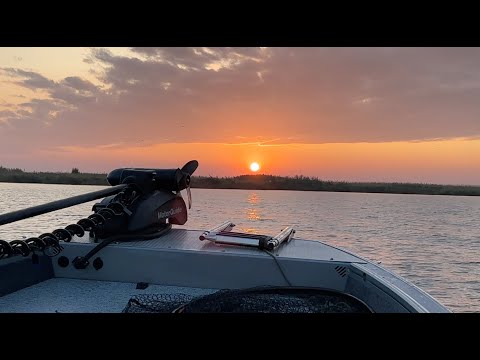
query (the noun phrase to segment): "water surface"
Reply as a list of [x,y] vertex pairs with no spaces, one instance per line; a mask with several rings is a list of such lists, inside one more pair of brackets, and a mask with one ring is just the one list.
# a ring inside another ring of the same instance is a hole
[[[297,238],[318,240],[353,251],[387,267],[428,292],[454,312],[480,312],[480,198],[476,197],[313,192],[261,190],[261,191],[192,189],[193,203],[186,229],[207,229],[228,219],[238,225],[234,230],[275,235],[286,226],[295,226]],[[104,188],[99,186],[0,183],[0,214]],[[11,240],[34,236],[65,226],[91,214],[92,202],[53,212],[0,227],[0,239]]]

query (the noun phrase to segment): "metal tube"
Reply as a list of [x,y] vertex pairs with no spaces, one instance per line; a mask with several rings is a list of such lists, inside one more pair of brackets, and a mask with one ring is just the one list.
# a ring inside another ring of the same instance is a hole
[[0,215],[0,225],[3,225],[39,215],[50,212],[84,203],[116,194],[128,186],[127,183],[115,186],[109,188],[64,199],[40,205],[4,214]]
[[295,231],[292,227],[287,227],[284,229],[277,235],[267,242],[268,248],[270,250],[272,250],[279,246],[279,245],[285,241],[289,242]]
[[215,236],[218,232],[225,231],[229,231],[236,225],[229,221],[225,221],[225,222],[209,230],[204,232],[200,235],[199,239],[203,241],[204,240],[209,236]]

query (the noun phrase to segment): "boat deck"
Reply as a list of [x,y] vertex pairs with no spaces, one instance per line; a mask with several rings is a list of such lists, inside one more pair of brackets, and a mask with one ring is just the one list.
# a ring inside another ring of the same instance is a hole
[[131,297],[142,294],[183,294],[194,297],[214,293],[217,289],[207,289],[154,285],[150,285],[144,290],[136,289],[136,283],[128,283],[88,280],[84,280],[60,278],[53,278],[28,287],[0,298],[0,312],[7,313],[121,313]]
[[[0,260],[0,312],[119,312],[123,310],[132,296],[143,294],[184,294],[192,297],[209,294],[222,289],[244,289],[262,286],[317,288],[349,294],[366,303],[376,312],[447,312],[449,311],[427,294],[405,280],[367,260],[345,251],[317,241],[294,239],[269,253],[258,248],[216,244],[198,239],[202,231],[174,229],[170,233],[153,240],[116,243],[108,245],[90,259],[90,265],[85,269],[76,269],[72,264],[72,260],[91,251],[97,244],[81,242],[63,243],[64,249],[61,254],[52,259],[41,256],[40,264],[33,264],[29,258],[16,257]],[[136,289],[138,283],[149,284],[145,290]],[[94,261],[101,262],[101,268],[93,266]]]

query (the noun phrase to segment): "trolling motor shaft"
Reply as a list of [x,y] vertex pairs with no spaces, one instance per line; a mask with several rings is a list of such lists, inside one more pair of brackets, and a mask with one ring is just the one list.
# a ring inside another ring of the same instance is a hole
[[0,225],[3,225],[39,215],[58,210],[84,203],[116,194],[126,188],[127,184],[122,184],[106,189],[97,191],[76,196],[52,202],[16,211],[15,211],[0,215]]

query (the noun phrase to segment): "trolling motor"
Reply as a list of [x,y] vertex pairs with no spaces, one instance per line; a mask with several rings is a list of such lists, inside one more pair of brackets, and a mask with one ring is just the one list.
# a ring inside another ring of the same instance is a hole
[[116,217],[115,221],[111,221],[94,232],[95,242],[116,235],[134,240],[135,234],[144,239],[150,235],[154,237],[170,229],[172,224],[181,225],[185,224],[188,218],[186,204],[180,192],[186,188],[188,199],[188,206],[189,210],[192,204],[190,188],[190,182],[191,176],[198,166],[198,161],[192,160],[179,169],[158,169],[128,168],[116,169],[108,174],[107,179],[110,185],[115,186],[125,184],[130,185],[124,192],[104,198],[101,202],[93,205],[93,211],[97,213],[104,209],[109,208],[123,215]]
[[89,232],[91,238],[99,244],[86,255],[75,258],[72,262],[76,269],[85,269],[89,264],[89,259],[104,247],[115,241],[144,240],[156,238],[168,232],[172,224],[181,225],[185,224],[188,218],[186,204],[180,192],[186,188],[188,199],[188,209],[192,204],[190,188],[191,176],[197,168],[199,163],[195,160],[187,162],[181,169],[164,169],[124,168],[114,170],[108,174],[107,181],[113,187],[1,215],[0,220],[1,225],[102,198],[104,199],[93,206],[94,214],[62,229],[58,229],[26,240],[16,240],[9,242],[0,240],[0,258],[18,255],[27,256],[31,254],[34,262],[38,262],[38,255],[34,252],[41,251],[47,256],[57,256],[62,250],[60,241],[70,242],[74,236],[84,237],[85,232]]
[[96,215],[109,210],[115,215],[101,226],[90,232],[96,242],[100,242],[97,246],[84,256],[76,257],[72,262],[75,268],[84,270],[89,264],[89,259],[104,247],[115,241],[147,240],[160,237],[170,230],[172,224],[183,225],[187,220],[187,208],[180,191],[187,189],[189,208],[191,208],[190,180],[193,173],[197,168],[199,163],[195,160],[191,160],[180,169],[159,169],[125,168],[114,170],[108,174],[107,180],[113,187],[124,184],[128,187],[116,195],[106,198],[92,207]]

